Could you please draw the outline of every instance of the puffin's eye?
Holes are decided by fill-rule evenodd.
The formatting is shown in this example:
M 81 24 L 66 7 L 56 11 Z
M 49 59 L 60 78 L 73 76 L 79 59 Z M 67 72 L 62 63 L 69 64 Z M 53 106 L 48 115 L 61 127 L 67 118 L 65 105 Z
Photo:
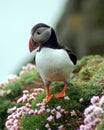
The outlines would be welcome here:
M 37 34 L 40 35 L 42 33 L 39 31 L 37 31 Z

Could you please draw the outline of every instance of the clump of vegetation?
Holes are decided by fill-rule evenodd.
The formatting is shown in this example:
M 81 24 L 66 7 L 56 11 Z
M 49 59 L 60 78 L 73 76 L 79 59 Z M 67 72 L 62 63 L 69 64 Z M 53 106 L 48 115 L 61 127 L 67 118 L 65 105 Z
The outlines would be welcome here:
M 103 97 L 104 91 L 104 57 L 102 57 L 97 55 L 95 56 L 89 56 L 85 57 L 78 61 L 74 71 L 74 75 L 70 81 L 70 83 L 66 91 L 66 95 L 64 98 L 56 99 L 54 96 L 45 106 L 41 106 L 41 103 L 45 95 L 45 93 L 42 89 L 41 93 L 38 91 L 40 87 L 42 88 L 42 83 L 36 70 L 34 67 L 32 69 L 23 67 L 22 72 L 21 72 L 19 77 L 15 81 L 11 82 L 0 88 L 0 91 L 2 91 L 0 98 L 0 103 L 3 104 L 0 108 L 0 120 L 1 124 L 0 129 L 4 129 L 4 124 L 7 117 L 6 125 L 7 129 L 14 128 L 14 130 L 17 128 L 21 130 L 40 130 L 44 129 L 48 130 L 52 129 L 65 130 L 69 129 L 72 130 L 81 129 L 80 125 L 83 124 L 83 126 L 85 125 L 83 121 L 85 120 L 84 117 L 83 111 L 90 105 L 90 101 L 93 96 L 98 96 L 100 101 L 101 94 Z M 63 84 L 61 83 L 53 83 L 51 87 L 51 93 L 54 93 L 59 91 L 63 88 Z M 99 128 L 103 127 L 103 123 L 99 126 Z M 10 115 L 8 116 L 7 110 L 8 110 Z M 104 118 L 102 117 L 99 119 L 101 120 Z M 8 89 L 10 91 L 7 93 Z M 9 108 L 14 107 L 11 109 Z M 23 91 L 23 96 L 22 94 Z

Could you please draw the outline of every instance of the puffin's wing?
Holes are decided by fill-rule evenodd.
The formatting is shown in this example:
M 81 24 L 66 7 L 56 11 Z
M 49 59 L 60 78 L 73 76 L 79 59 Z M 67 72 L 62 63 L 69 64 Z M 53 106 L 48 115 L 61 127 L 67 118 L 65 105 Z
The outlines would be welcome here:
M 58 43 L 58 48 L 61 49 L 67 50 L 65 51 L 68 53 L 69 57 L 73 63 L 75 66 L 77 62 L 77 57 L 76 56 L 72 51 L 71 49 L 66 46 L 62 46 L 64 45 Z
M 64 49 L 66 50 L 68 54 L 74 65 L 76 65 L 77 61 L 77 57 L 76 56 L 69 48 L 65 47 Z

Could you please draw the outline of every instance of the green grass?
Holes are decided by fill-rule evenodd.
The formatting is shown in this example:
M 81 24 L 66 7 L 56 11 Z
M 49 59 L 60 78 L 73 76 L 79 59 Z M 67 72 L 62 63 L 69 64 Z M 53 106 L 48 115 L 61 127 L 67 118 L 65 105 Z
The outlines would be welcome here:
M 45 113 L 44 116 L 40 115 L 28 115 L 24 116 L 21 122 L 21 124 L 24 124 L 21 126 L 21 130 L 37 130 L 35 129 L 45 130 L 44 124 L 45 126 L 46 122 L 46 117 L 47 117 Z

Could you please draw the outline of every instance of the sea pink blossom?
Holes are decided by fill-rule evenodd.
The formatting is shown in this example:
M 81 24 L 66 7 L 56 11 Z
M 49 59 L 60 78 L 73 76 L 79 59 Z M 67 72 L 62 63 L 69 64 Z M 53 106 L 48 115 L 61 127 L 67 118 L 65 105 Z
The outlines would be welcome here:
M 21 76 L 25 73 L 33 69 L 35 69 L 35 66 L 33 64 L 29 63 L 27 65 L 22 67 L 22 69 L 19 74 Z
M 38 114 L 38 110 L 36 108 L 34 111 L 34 114 Z
M 29 91 L 27 90 L 23 90 L 23 94 L 29 94 Z
M 11 94 L 12 91 L 11 90 L 7 90 L 6 92 L 7 94 Z
M 28 114 L 32 115 L 33 113 L 34 115 L 34 110 L 29 110 Z
M 52 109 L 48 108 L 45 110 L 49 113 L 51 110 Z
M 17 100 L 17 103 L 24 103 L 28 101 L 28 97 L 25 93 L 22 97 Z
M 0 84 L 0 88 L 4 88 L 7 84 L 8 85 L 9 82 L 7 81 L 1 81 Z
M 57 106 L 56 108 L 57 110 L 61 110 L 61 106 Z
M 13 108 L 9 108 L 8 111 L 9 114 L 15 112 L 17 109 L 15 105 Z
M 11 74 L 8 76 L 8 82 L 13 82 L 19 79 L 19 77 L 17 75 Z
M 67 96 L 65 96 L 64 98 L 65 100 L 69 100 L 71 99 Z
M 63 115 L 59 112 L 56 112 L 56 119 L 60 119 L 62 116 Z
M 93 106 L 94 105 L 98 106 L 99 104 L 99 99 L 100 101 L 99 96 L 94 96 L 91 98 L 91 102 Z
M 75 110 L 73 110 L 69 113 L 71 113 L 71 117 L 76 116 L 77 116 L 77 112 L 76 114 Z
M 104 112 L 102 108 L 98 107 L 96 107 L 93 112 L 94 112 L 94 116 L 97 117 L 101 117 Z
M 94 130 L 95 127 L 96 129 L 96 125 L 100 123 L 102 119 L 102 115 L 104 114 L 104 107 L 103 109 L 102 104 L 104 104 L 104 99 L 103 101 L 104 97 L 103 95 L 101 98 L 97 96 L 93 96 L 91 99 L 91 105 L 85 109 L 84 114 L 85 118 L 84 119 L 84 124 L 80 126 L 80 129 L 78 130 Z
M 38 112 L 38 114 L 42 114 L 46 111 L 45 108 L 41 108 Z
M 53 130 L 50 128 L 48 128 L 48 130 Z
M 87 115 L 92 113 L 96 106 L 90 105 L 89 107 L 85 109 L 84 114 L 86 117 Z
M 0 90 L 0 96 L 5 96 L 6 95 L 6 91 L 4 90 Z
M 60 108 L 62 109 L 60 111 L 61 113 L 65 112 L 65 109 Z
M 44 126 L 47 128 L 50 128 L 49 124 L 48 123 Z
M 60 125 L 58 128 L 58 130 L 64 130 L 64 125 Z
M 35 87 L 34 92 L 38 93 L 39 91 L 40 93 L 44 91 L 44 89 L 42 88 L 36 88 Z
M 56 113 L 56 109 L 55 108 L 51 110 L 51 113 L 54 114 Z
M 41 103 L 37 103 L 36 105 L 37 107 L 41 107 Z
M 51 122 L 54 121 L 54 118 L 51 114 L 47 119 L 47 121 Z
M 83 103 L 84 99 L 83 101 L 83 98 L 80 98 L 79 101 L 81 103 Z

